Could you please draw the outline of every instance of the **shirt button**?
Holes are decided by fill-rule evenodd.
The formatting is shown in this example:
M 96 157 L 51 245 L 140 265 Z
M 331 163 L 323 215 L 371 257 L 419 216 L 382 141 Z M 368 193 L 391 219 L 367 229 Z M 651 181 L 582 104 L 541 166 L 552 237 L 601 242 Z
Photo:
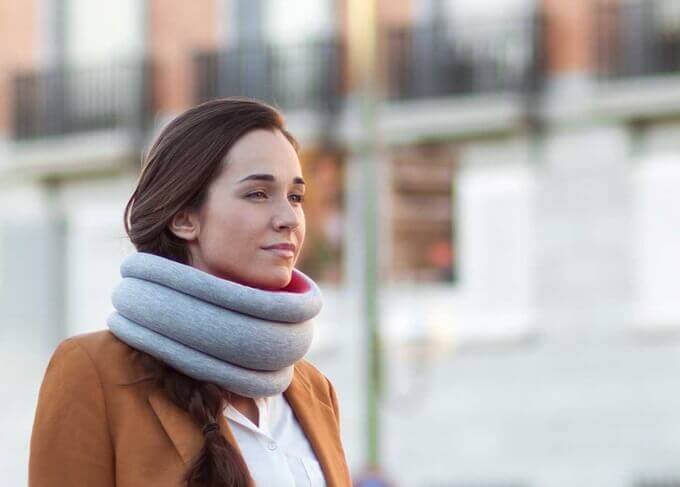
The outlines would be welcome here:
M 275 442 L 269 442 L 268 446 L 269 450 L 271 450 L 273 451 L 277 449 L 277 446 Z

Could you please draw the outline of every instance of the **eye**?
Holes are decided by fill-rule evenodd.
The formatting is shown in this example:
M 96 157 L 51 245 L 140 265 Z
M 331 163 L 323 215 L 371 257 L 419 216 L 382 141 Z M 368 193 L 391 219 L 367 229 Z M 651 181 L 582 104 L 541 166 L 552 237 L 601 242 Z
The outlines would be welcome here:
M 247 195 L 248 198 L 255 196 L 262 197 L 266 197 L 266 193 L 263 191 L 256 191 Z
M 290 196 L 293 198 L 298 198 L 294 200 L 294 201 L 298 203 L 303 203 L 305 200 L 305 196 L 301 194 L 294 194 Z

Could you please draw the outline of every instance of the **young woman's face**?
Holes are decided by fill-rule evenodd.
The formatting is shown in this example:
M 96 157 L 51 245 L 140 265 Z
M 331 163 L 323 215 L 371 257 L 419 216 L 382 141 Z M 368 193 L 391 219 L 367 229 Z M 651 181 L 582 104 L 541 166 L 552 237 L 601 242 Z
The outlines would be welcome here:
M 240 138 L 227 155 L 222 173 L 209 187 L 206 202 L 193 217 L 196 224 L 193 238 L 188 239 L 191 265 L 219 277 L 262 289 L 279 289 L 288 285 L 305 237 L 305 217 L 302 205 L 305 189 L 298 156 L 292 145 L 280 131 L 255 130 Z M 277 245 L 290 248 L 271 249 Z

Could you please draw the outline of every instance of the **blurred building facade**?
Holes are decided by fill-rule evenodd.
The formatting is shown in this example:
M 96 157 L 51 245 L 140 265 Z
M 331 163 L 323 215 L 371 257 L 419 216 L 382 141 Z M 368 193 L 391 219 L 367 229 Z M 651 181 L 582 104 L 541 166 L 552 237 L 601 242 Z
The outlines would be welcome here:
M 378 125 L 383 173 L 379 186 L 381 218 L 382 321 L 386 347 L 388 393 L 383 403 L 383 464 L 399 485 L 506 486 L 662 486 L 680 482 L 680 381 L 673 372 L 680 364 L 680 299 L 680 126 L 680 3 L 676 0 L 496 0 L 490 1 L 404 0 L 378 2 L 381 90 Z M 326 301 L 311 359 L 335 381 L 340 394 L 346 447 L 353 470 L 360 472 L 363 456 L 362 329 L 357 280 L 361 272 L 360 163 L 354 148 L 360 130 L 354 80 L 347 54 L 347 6 L 343 0 L 202 0 L 190 3 L 177 0 L 0 0 L 0 201 L 5 209 L 0 228 L 0 329 L 4 354 L 15 364 L 6 371 L 7 394 L 19 395 L 12 426 L 24 462 L 37 388 L 49 353 L 63 336 L 104 328 L 121 258 L 132 249 L 123 231 L 122 212 L 139 173 L 142 154 L 163 124 L 187 107 L 216 96 L 241 95 L 258 97 L 279 105 L 304 148 L 301 157 L 306 179 L 311 180 L 306 207 L 308 235 L 300 267 L 321 282 Z M 7 469 L 25 475 L 7 452 Z

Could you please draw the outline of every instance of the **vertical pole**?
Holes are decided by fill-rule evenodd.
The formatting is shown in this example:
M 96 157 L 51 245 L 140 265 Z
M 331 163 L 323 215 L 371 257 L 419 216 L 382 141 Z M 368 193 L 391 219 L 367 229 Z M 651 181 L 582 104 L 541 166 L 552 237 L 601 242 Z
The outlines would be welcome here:
M 355 98 L 359 108 L 360 130 L 353 149 L 355 158 L 361 164 L 362 188 L 361 196 L 363 211 L 362 227 L 364 238 L 364 268 L 362 282 L 366 345 L 366 444 L 367 466 L 375 470 L 380 464 L 378 401 L 382 384 L 381 377 L 381 358 L 378 307 L 378 282 L 379 266 L 377 252 L 378 207 L 377 203 L 378 187 L 377 175 L 379 162 L 378 147 L 377 108 L 378 108 L 376 56 L 377 42 L 377 29 L 376 0 L 348 0 L 348 21 L 349 55 Z

